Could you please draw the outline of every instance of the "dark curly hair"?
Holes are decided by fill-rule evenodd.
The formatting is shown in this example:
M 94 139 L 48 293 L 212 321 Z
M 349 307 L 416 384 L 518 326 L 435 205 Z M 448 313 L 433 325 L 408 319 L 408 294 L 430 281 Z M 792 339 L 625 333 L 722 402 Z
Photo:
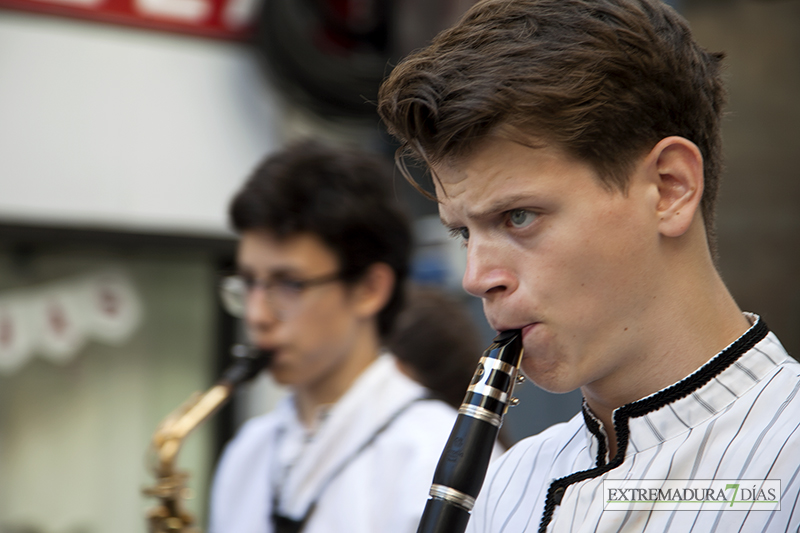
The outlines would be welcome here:
M 408 275 L 411 247 L 411 234 L 407 218 L 392 194 L 391 183 L 391 165 L 377 156 L 351 148 L 336 147 L 314 140 L 303 140 L 290 145 L 283 150 L 268 157 L 259 165 L 231 202 L 229 212 L 231 223 L 237 232 L 253 229 L 267 229 L 280 239 L 306 232 L 316 235 L 333 251 L 339 262 L 341 277 L 350 284 L 360 279 L 371 265 L 381 262 L 389 265 L 394 270 L 395 284 L 390 300 L 378 316 L 378 330 L 382 338 L 388 335 L 397 314 L 403 305 L 404 285 Z

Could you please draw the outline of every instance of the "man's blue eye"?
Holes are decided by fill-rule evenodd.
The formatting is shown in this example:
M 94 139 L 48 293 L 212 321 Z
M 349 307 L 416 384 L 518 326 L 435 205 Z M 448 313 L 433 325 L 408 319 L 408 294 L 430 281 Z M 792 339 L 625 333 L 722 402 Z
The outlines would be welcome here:
M 458 228 L 452 228 L 449 232 L 451 236 L 456 239 L 459 239 L 465 242 L 469 240 L 469 232 L 468 228 L 464 227 Z
M 515 209 L 509 212 L 508 219 L 511 225 L 516 228 L 521 228 L 526 226 L 532 223 L 536 219 L 536 214 L 528 210 L 522 209 Z

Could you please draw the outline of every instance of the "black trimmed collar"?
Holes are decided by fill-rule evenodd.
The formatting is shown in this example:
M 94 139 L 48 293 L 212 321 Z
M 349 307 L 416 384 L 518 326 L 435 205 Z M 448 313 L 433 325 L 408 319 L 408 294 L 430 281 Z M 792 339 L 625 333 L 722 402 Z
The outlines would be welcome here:
M 545 533 L 554 511 L 561 501 L 567 487 L 574 483 L 599 476 L 621 465 L 624 461 L 629 440 L 629 419 L 646 415 L 687 396 L 697 391 L 728 368 L 769 334 L 769 330 L 761 317 L 756 317 L 755 323 L 741 336 L 700 368 L 682 380 L 650 396 L 625 405 L 614 411 L 614 422 L 617 444 L 617 452 L 614 458 L 606 464 L 604 459 L 601 463 L 598 449 L 597 467 L 579 472 L 557 479 L 551 483 L 546 496 L 544 513 L 539 528 L 539 533 Z M 605 441 L 596 419 L 587 412 L 588 408 L 584 404 L 583 415 L 589 429 L 601 442 L 600 448 L 605 455 Z

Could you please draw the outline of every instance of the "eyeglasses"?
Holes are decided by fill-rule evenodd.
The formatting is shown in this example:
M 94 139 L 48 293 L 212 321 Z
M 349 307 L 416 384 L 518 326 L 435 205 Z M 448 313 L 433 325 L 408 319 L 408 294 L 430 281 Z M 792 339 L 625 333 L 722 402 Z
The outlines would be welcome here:
M 255 288 L 261 288 L 264 292 L 271 309 L 279 320 L 284 320 L 298 310 L 302 295 L 308 288 L 341 280 L 341 273 L 334 273 L 314 278 L 304 279 L 295 279 L 287 277 L 278 277 L 267 280 L 258 280 L 248 276 L 236 275 L 227 276 L 221 280 L 219 288 L 220 296 L 225 310 L 232 315 L 244 319 L 247 299 Z

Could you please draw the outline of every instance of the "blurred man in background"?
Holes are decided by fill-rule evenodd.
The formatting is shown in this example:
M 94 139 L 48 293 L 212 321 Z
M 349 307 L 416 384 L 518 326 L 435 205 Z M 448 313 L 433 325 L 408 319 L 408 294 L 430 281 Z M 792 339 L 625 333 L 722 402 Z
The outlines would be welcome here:
M 241 237 L 237 256 L 238 274 L 224 281 L 223 290 L 229 309 L 243 315 L 251 342 L 274 355 L 269 369 L 276 382 L 288 386 L 292 394 L 271 413 L 249 421 L 227 447 L 220 462 L 212 492 L 210 528 L 213 533 L 261 533 L 297 531 L 308 533 L 413 533 L 426 500 L 433 472 L 455 419 L 455 411 L 441 401 L 429 399 L 427 390 L 399 370 L 393 357 L 381 349 L 402 306 L 411 242 L 407 221 L 391 196 L 389 170 L 374 157 L 306 140 L 267 158 L 234 198 L 229 212 L 234 227 Z
M 477 368 L 479 360 L 488 343 L 481 339 L 480 328 L 462 301 L 445 289 L 429 285 L 411 285 L 408 291 L 405 305 L 387 342 L 388 347 L 403 371 L 428 389 L 433 397 L 446 402 L 456 409 L 462 405 L 468 388 Z M 501 425 L 493 457 L 498 457 L 512 442 L 506 431 Z
M 619 531 L 797 531 L 800 523 L 797 510 L 800 433 L 800 368 L 759 316 L 741 312 L 715 267 L 714 209 L 721 166 L 720 120 L 725 97 L 720 74 L 722 54 L 707 53 L 695 42 L 684 19 L 659 0 L 487 0 L 479 3 L 455 26 L 398 65 L 381 88 L 379 113 L 402 144 L 399 154 L 411 154 L 431 168 L 442 221 L 468 247 L 464 289 L 482 299 L 489 323 L 497 330 L 521 329 L 524 343 L 523 370 L 538 385 L 551 392 L 583 391 L 583 413 L 515 445 L 489 472 L 467 530 L 476 532 Z M 700 489 L 700 504 L 680 501 L 668 489 Z
M 430 390 L 434 396 L 457 408 L 461 405 L 485 345 L 480 336 L 478 327 L 463 303 L 443 289 L 432 286 L 414 285 L 409 287 L 405 305 L 387 342 L 388 347 L 398 360 L 401 369 Z

